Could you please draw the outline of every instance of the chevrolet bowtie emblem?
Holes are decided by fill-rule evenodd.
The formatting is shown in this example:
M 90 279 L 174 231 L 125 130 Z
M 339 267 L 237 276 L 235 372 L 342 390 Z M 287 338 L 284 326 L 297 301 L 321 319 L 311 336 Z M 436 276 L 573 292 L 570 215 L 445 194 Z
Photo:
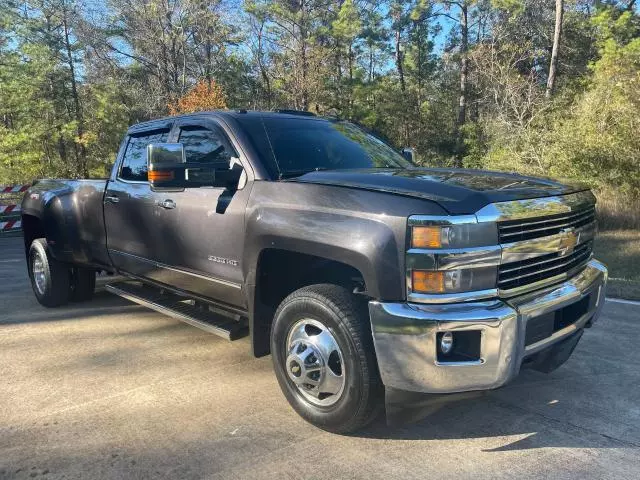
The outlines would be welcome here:
M 559 252 L 560 256 L 564 256 L 573 252 L 575 248 L 579 241 L 579 233 L 577 233 L 573 227 L 568 228 L 560 230 L 560 248 Z

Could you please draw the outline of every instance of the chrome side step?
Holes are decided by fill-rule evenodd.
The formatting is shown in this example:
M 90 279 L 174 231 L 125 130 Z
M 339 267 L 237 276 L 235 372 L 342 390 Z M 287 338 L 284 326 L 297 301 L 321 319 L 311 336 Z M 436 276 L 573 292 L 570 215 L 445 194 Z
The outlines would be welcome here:
M 105 285 L 107 291 L 154 310 L 177 319 L 198 328 L 230 340 L 241 338 L 248 334 L 247 320 L 239 315 L 231 313 L 227 316 L 218 310 L 214 312 L 207 308 L 201 308 L 187 298 L 152 287 L 146 286 L 138 282 L 124 281 Z

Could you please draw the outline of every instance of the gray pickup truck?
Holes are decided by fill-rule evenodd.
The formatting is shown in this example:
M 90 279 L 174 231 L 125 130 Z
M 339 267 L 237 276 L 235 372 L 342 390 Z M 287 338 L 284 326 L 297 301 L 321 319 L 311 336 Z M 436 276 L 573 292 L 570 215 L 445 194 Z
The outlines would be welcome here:
M 106 287 L 109 291 L 231 340 L 248 335 L 254 356 L 272 355 L 275 373 L 284 395 L 301 417 L 326 430 L 345 433 L 361 428 L 379 414 L 390 391 L 437 395 L 493 389 L 507 384 L 526 366 L 549 372 L 567 360 L 586 328 L 595 322 L 603 305 L 608 270 L 591 256 L 595 232 L 595 198 L 588 189 L 520 175 L 470 170 L 416 168 L 409 149 L 399 152 L 352 123 L 295 112 L 248 112 L 243 110 L 193 114 L 142 123 L 128 129 L 108 180 L 41 180 L 27 191 L 21 207 L 29 274 L 37 300 L 47 308 L 92 298 L 97 271 L 120 276 Z

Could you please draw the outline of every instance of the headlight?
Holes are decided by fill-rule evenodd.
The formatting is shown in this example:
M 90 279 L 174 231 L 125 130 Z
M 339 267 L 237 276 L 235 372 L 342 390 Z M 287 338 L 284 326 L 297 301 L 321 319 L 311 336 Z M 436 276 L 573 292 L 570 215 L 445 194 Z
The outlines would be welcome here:
M 497 276 L 497 266 L 476 268 L 445 270 L 412 270 L 411 275 L 412 291 L 416 293 L 434 294 L 445 293 L 457 293 L 461 292 L 485 290 L 495 288 Z
M 498 267 L 501 260 L 501 249 L 498 237 L 498 230 L 496 222 L 479 222 L 475 215 L 428 216 L 424 215 L 413 215 L 408 218 L 408 247 L 406 259 L 407 291 L 409 301 L 442 303 L 467 299 L 490 298 L 497 294 Z
M 442 226 L 438 225 L 416 225 L 411 228 L 411 248 L 428 249 L 445 249 L 475 247 L 481 246 L 494 245 L 498 243 L 498 235 L 495 223 L 465 223 L 462 224 Z

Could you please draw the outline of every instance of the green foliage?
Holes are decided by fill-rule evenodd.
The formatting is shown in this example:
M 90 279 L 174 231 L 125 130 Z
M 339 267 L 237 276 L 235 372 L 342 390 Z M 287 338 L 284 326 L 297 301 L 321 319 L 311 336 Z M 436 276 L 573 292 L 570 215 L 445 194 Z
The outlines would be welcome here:
M 107 80 L 100 84 L 91 85 L 86 87 L 86 102 L 85 107 L 87 122 L 86 145 L 90 168 L 90 177 L 104 177 L 108 176 L 124 132 L 130 123 L 130 118 L 127 106 L 122 101 L 117 83 Z
M 80 49 L 80 42 L 73 36 L 71 24 L 73 4 L 40 2 L 26 5 L 24 10 L 6 10 L 6 26 L 10 25 L 12 41 L 0 46 L 0 119 L 0 184 L 27 182 L 35 178 L 60 176 L 77 177 L 86 175 L 105 176 L 107 166 L 112 161 L 124 130 L 129 122 L 125 107 L 118 93 L 118 87 L 109 80 L 83 84 L 71 67 L 77 68 L 75 53 Z
M 556 122 L 557 136 L 556 154 L 561 156 L 566 171 L 578 178 L 585 176 L 594 180 L 600 188 L 617 188 L 636 197 L 640 196 L 640 121 L 638 117 L 640 110 L 640 42 L 637 26 L 632 25 L 632 16 L 626 11 L 616 20 L 607 24 L 614 23 L 614 28 L 602 28 L 599 40 L 600 58 L 591 65 L 592 75 L 585 91 L 580 95 L 567 116 Z M 595 17 L 596 23 L 602 25 L 612 14 L 606 11 Z
M 52 135 L 52 125 L 50 121 L 55 109 L 54 101 L 45 95 L 48 83 L 53 81 L 55 73 L 55 63 L 46 48 L 38 45 L 26 45 L 21 55 L 14 51 L 3 51 L 0 63 L 0 116 L 5 120 L 0 126 L 0 182 L 4 183 L 16 180 L 27 180 L 40 176 L 47 171 L 45 165 L 56 172 L 60 170 L 60 166 L 51 154 L 56 148 L 49 140 Z M 60 135 L 66 142 L 69 138 L 70 125 L 60 124 Z
M 359 35 L 362 29 L 362 25 L 357 7 L 354 0 L 345 0 L 343 4 L 339 8 L 336 20 L 332 24 L 334 34 L 339 41 L 349 42 L 353 42 L 355 38 Z
M 614 190 L 636 198 L 640 197 L 640 122 L 637 115 L 640 110 L 640 41 L 636 18 L 628 12 L 621 14 L 606 8 L 592 19 L 598 33 L 597 43 L 598 57 L 589 65 L 589 73 L 575 86 L 550 104 L 537 105 L 524 125 L 515 121 L 499 122 L 494 118 L 483 124 L 489 138 L 487 155 L 478 162 L 476 132 L 469 133 L 469 164 L 480 165 L 502 170 L 513 170 L 538 175 L 569 178 L 587 182 L 600 191 Z

